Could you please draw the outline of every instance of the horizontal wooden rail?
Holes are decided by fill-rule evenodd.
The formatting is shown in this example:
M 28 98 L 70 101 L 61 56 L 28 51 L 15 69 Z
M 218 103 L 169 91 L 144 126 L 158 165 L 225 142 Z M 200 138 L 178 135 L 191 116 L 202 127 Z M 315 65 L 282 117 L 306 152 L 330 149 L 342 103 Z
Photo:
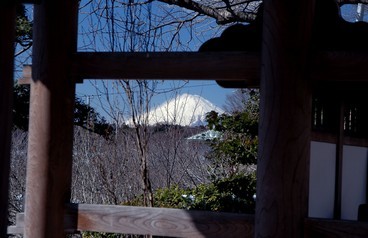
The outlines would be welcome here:
M 314 219 L 310 218 L 305 220 L 305 233 L 306 231 L 305 237 L 308 238 L 364 238 L 368 237 L 368 222 L 346 221 L 336 220 L 318 219 Z
M 348 51 L 332 51 L 330 52 L 321 52 L 315 53 L 312 59 L 311 72 L 310 76 L 313 81 L 320 82 L 335 83 L 344 82 L 355 83 L 368 82 L 368 72 L 367 68 L 368 62 L 368 52 L 360 51 L 362 52 Z M 344 88 L 348 85 L 344 84 Z
M 103 52 L 83 53 L 81 52 L 76 54 L 75 65 L 75 74 L 82 79 L 119 79 L 123 78 L 128 79 L 203 79 L 233 81 L 245 81 L 249 87 L 258 87 L 259 83 L 261 67 L 260 62 L 260 54 L 256 52 L 162 52 L 140 53 L 121 53 Z M 310 74 L 311 80 L 318 82 L 334 83 L 345 82 L 368 82 L 368 72 L 366 68 L 368 64 L 368 52 L 352 52 L 338 51 L 336 52 L 318 52 L 313 54 L 310 69 Z
M 65 231 L 68 233 L 74 233 L 78 232 L 77 227 L 77 217 L 75 209 L 69 209 L 65 215 L 64 219 L 64 223 Z M 7 230 L 8 234 L 24 234 L 24 224 L 25 226 L 24 220 L 25 218 L 24 213 L 17 213 L 16 218 L 16 224 L 13 226 L 9 226 Z
M 316 131 L 312 131 L 311 136 L 311 140 L 313 141 L 330 143 L 335 144 L 339 141 L 338 140 L 337 135 L 332 133 L 320 132 Z M 368 139 L 366 138 L 359 138 L 347 136 L 344 136 L 342 139 L 342 144 L 344 145 L 357 146 L 364 147 L 368 147 Z
M 249 238 L 253 237 L 254 225 L 254 215 L 224 213 L 201 211 L 191 211 L 180 209 L 158 208 L 152 208 L 128 206 L 100 205 L 80 204 L 71 205 L 65 217 L 65 228 L 68 232 L 85 231 L 107 232 L 129 234 L 146 234 L 158 236 L 191 237 L 238 237 Z M 24 219 L 22 214 L 18 214 L 16 226 L 12 226 L 8 228 L 8 234 L 23 233 Z
M 193 80 L 197 79 L 204 80 L 215 80 L 225 82 L 232 87 L 259 87 L 259 82 L 261 73 L 260 54 L 256 52 L 150 52 L 146 53 L 106 52 L 80 52 L 75 55 L 73 72 L 80 81 L 84 79 L 164 79 L 171 80 L 182 79 Z M 366 86 L 368 82 L 368 70 L 366 70 L 368 63 L 368 52 L 319 52 L 312 55 L 312 59 L 310 67 L 310 79 L 315 82 L 314 87 L 326 86 L 331 87 L 340 87 L 344 89 L 347 87 Z M 30 83 L 31 77 L 31 70 L 28 64 L 24 70 L 23 78 L 18 81 L 22 84 Z
M 26 85 L 31 83 L 32 75 L 32 66 L 30 65 L 23 65 L 22 74 L 22 78 L 18 79 L 18 82 L 16 82 L 20 85 Z
M 249 86 L 259 85 L 260 59 L 259 53 L 243 52 L 161 52 L 139 53 L 106 53 L 102 52 L 88 53 L 81 52 L 76 54 L 75 67 L 75 74 L 82 79 L 180 79 L 199 79 L 222 80 L 243 80 L 247 82 Z
M 81 231 L 86 231 L 107 232 L 129 234 L 149 234 L 159 236 L 192 237 L 238 237 L 249 238 L 253 237 L 254 227 L 254 215 L 225 213 L 198 211 L 190 211 L 178 209 L 158 208 L 151 208 L 128 206 L 77 204 L 72 204 L 68 210 L 65 217 L 65 230 L 70 233 Z M 305 221 L 304 233 L 306 238 L 366 238 L 368 233 L 368 222 L 363 222 L 308 218 Z M 16 226 L 11 226 L 7 229 L 9 234 L 23 234 L 24 222 L 24 214 L 20 212 L 17 216 L 17 221 Z

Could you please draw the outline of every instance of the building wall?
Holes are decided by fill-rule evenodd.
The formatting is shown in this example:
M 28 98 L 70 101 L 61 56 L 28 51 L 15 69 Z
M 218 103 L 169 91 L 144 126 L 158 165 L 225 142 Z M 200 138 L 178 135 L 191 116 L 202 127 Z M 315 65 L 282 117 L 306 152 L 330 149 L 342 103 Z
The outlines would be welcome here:
M 336 145 L 329 143 L 311 141 L 311 148 L 310 174 L 309 197 L 309 217 L 322 218 L 333 218 L 334 208 L 335 177 L 336 159 Z M 365 203 L 366 199 L 368 156 L 368 148 L 353 146 L 345 146 L 343 148 L 342 182 L 341 213 L 341 220 L 357 220 L 359 205 Z

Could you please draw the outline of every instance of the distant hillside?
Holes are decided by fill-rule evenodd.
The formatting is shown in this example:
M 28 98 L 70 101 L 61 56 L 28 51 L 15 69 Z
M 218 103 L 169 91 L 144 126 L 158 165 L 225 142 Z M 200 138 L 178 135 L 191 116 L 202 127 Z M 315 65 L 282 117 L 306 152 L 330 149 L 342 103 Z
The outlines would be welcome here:
M 209 101 L 198 95 L 185 94 L 181 94 L 172 99 L 165 102 L 158 106 L 151 111 L 148 116 L 149 120 L 148 124 L 151 125 L 162 124 L 166 124 L 186 126 L 197 126 L 206 125 L 205 118 L 206 113 L 211 111 L 215 111 L 219 113 L 225 113 L 222 109 L 216 106 Z M 130 118 L 127 122 L 128 125 L 132 124 L 132 120 Z

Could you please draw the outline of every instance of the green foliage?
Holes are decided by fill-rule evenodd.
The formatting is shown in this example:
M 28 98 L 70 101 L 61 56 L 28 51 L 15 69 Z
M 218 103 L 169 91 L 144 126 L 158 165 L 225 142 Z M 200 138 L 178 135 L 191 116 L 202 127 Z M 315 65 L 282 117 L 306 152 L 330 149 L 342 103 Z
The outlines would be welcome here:
M 145 237 L 142 235 L 137 235 L 119 234 L 112 233 L 100 232 L 82 232 L 82 238 L 140 238 Z
M 256 185 L 255 172 L 247 174 L 240 174 L 218 180 L 208 184 L 201 184 L 194 188 L 190 189 L 182 188 L 176 185 L 166 188 L 157 189 L 154 194 L 154 207 L 176 208 L 180 209 L 197 210 L 202 210 L 224 212 L 249 213 L 254 213 L 255 205 L 253 197 L 256 191 Z M 143 196 L 137 196 L 136 198 L 122 204 L 123 205 L 138 206 L 143 206 Z
M 81 99 L 76 97 L 75 101 L 74 116 L 74 124 L 82 127 L 90 131 L 94 132 L 107 138 L 111 135 L 113 129 L 111 125 L 107 123 L 105 119 L 99 115 L 99 113 L 95 111 L 95 109 L 89 105 L 83 103 Z
M 32 45 L 32 28 L 33 24 L 28 18 L 26 14 L 26 10 L 24 6 L 24 5 L 19 4 L 17 7 L 16 12 L 17 16 L 16 17 L 16 37 L 15 42 L 19 44 L 24 47 L 27 47 Z
M 254 213 L 255 205 L 253 198 L 255 191 L 255 174 L 249 174 L 247 175 L 237 175 L 230 178 L 225 178 L 209 184 L 202 184 L 193 189 L 183 189 L 176 186 L 160 189 L 155 192 L 155 206 L 160 207 L 176 208 L 192 210 L 202 210 L 223 212 Z
M 156 190 L 154 194 L 154 203 L 155 207 L 177 208 L 184 209 L 190 209 L 192 205 L 193 201 L 190 199 L 191 190 L 187 189 L 180 188 L 180 187 L 176 185 L 169 188 L 164 188 Z
M 235 175 L 231 177 L 220 180 L 215 183 L 216 187 L 222 195 L 220 202 L 221 206 L 221 211 L 235 212 L 254 213 L 255 211 L 255 205 L 254 196 L 256 192 L 256 178 L 255 173 L 251 173 L 246 175 Z
M 208 126 L 216 131 L 234 133 L 244 133 L 253 134 L 253 135 L 257 134 L 258 128 L 258 118 L 254 118 L 252 114 L 246 111 L 240 112 L 235 112 L 232 114 L 219 114 L 214 111 L 210 111 L 206 116 L 206 121 L 208 122 Z
M 100 232 L 102 233 L 94 232 L 83 232 L 82 234 L 82 238 L 119 238 L 120 236 L 121 235 L 110 233 L 104 233 Z
M 207 114 L 206 117 L 209 127 L 217 131 L 221 132 L 222 136 L 211 143 L 212 151 L 207 156 L 208 159 L 212 161 L 215 167 L 225 168 L 226 176 L 237 174 L 242 165 L 249 165 L 256 164 L 257 159 L 258 141 L 258 124 L 259 110 L 258 106 L 259 98 L 259 94 L 253 91 L 248 92 L 248 101 L 242 102 L 243 111 L 236 111 L 231 114 L 223 114 L 219 115 L 218 113 L 213 111 Z
M 240 98 L 247 98 L 247 100 L 238 103 L 242 103 L 235 108 L 241 108 L 241 111 L 234 110 L 231 114 L 219 114 L 213 111 L 206 115 L 209 128 L 213 129 L 221 133 L 221 137 L 210 142 L 212 150 L 205 156 L 213 163 L 213 168 L 212 183 L 199 186 L 188 194 L 195 198 L 187 209 L 195 209 L 216 211 L 237 212 L 253 213 L 255 205 L 253 197 L 256 191 L 256 177 L 251 166 L 256 164 L 258 147 L 259 92 L 253 91 L 239 91 L 242 93 L 248 93 Z

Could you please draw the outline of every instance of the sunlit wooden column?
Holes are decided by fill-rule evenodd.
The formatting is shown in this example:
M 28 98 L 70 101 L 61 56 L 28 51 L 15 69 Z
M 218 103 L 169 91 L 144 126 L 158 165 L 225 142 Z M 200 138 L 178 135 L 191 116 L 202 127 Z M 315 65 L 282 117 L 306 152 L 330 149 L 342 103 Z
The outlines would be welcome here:
M 11 144 L 12 112 L 13 83 L 14 59 L 15 20 L 15 5 L 9 1 L 9 3 L 0 3 L 0 30 L 1 34 L 0 41 L 0 237 L 6 237 L 8 219 L 7 215 L 8 203 L 9 173 L 10 167 L 10 148 Z
M 43 0 L 42 4 L 34 6 L 33 51 L 33 63 L 30 103 L 29 137 L 26 186 L 25 217 L 25 228 L 24 233 L 27 238 L 65 237 L 63 223 L 66 202 L 69 202 L 70 196 L 72 156 L 73 128 L 73 112 L 75 93 L 75 81 L 71 76 L 72 55 L 76 52 L 78 0 Z
M 295 238 L 303 237 L 303 220 L 307 216 L 310 144 L 311 118 L 311 95 L 309 81 L 309 46 L 313 15 L 313 1 L 309 0 L 292 1 L 284 0 L 269 0 L 264 2 L 264 16 L 262 54 L 262 65 L 260 90 L 261 94 L 261 105 L 259 135 L 259 156 L 257 170 L 257 192 L 255 237 L 264 237 Z

